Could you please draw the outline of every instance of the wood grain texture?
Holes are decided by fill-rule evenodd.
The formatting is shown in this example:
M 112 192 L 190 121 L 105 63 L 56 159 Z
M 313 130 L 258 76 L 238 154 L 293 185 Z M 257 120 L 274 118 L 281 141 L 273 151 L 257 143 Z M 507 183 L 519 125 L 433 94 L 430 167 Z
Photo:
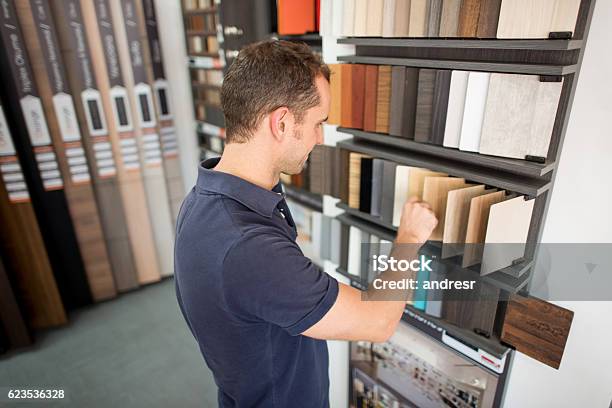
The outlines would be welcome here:
M 487 194 L 472 198 L 468 218 L 465 240 L 466 244 L 462 261 L 462 267 L 467 267 L 478 263 L 482 260 L 483 244 L 485 239 L 490 207 L 494 204 L 503 201 L 505 197 L 505 191 L 499 191 Z
M 409 37 L 410 10 L 410 6 L 411 0 L 396 0 L 396 9 L 394 25 L 393 34 L 394 37 Z
M 491 190 L 486 190 L 484 185 L 473 186 L 449 191 L 447 199 L 445 221 L 443 233 L 443 237 L 442 258 L 448 258 L 462 253 L 467 229 L 469 212 L 471 199 L 477 196 L 492 192 Z
M 368 0 L 367 5 L 366 30 L 367 36 L 372 37 L 378 37 L 382 36 L 383 26 L 383 18 L 384 0 Z
M 331 72 L 330 79 L 331 103 L 327 123 L 334 125 L 341 125 L 342 101 L 342 64 L 328 64 Z
M 443 144 L 449 103 L 449 98 L 451 77 L 452 71 L 448 70 L 437 70 L 436 73 L 433 97 L 432 124 L 431 135 L 429 142 L 433 144 L 441 145 Z
M 391 66 L 385 66 L 383 65 L 378 67 L 379 68 L 378 75 L 377 98 L 376 119 L 376 132 L 381 133 L 389 133 L 389 114 L 390 108 L 391 86 Z
M 362 158 L 366 158 L 367 156 L 357 153 L 351 152 L 349 156 L 349 176 L 348 181 L 349 185 L 348 198 L 348 205 L 352 208 L 359 209 L 360 192 L 361 182 L 361 162 Z
M 575 31 L 578 14 L 580 8 L 581 0 L 556 0 L 555 3 L 550 29 L 551 32 L 565 32 L 569 31 L 573 33 Z
M 442 8 L 442 0 L 429 0 L 428 20 L 427 33 L 427 37 L 438 37 L 440 29 Z
M 497 33 L 497 38 L 503 39 L 518 38 L 548 38 L 551 27 L 552 18 L 554 11 L 556 0 L 541 0 L 537 1 L 523 0 L 502 0 L 499 17 Z
M 115 285 L 94 193 L 91 185 L 89 172 L 85 173 L 88 177 L 83 181 L 74 182 L 65 149 L 82 147 L 79 125 L 74 130 L 79 136 L 76 141 L 67 134 L 63 135 L 58 118 L 65 113 L 56 111 L 53 99 L 55 94 L 65 94 L 66 89 L 53 89 L 51 84 L 66 83 L 63 64 L 59 61 L 46 59 L 49 55 L 55 58 L 60 55 L 58 42 L 48 5 L 42 4 L 37 6 L 38 24 L 35 18 L 29 2 L 17 2 L 17 11 L 20 22 L 24 30 L 24 34 L 34 76 L 43 105 L 47 122 L 61 173 L 63 177 L 65 195 L 84 265 L 90 290 L 94 301 L 106 300 L 117 295 Z M 44 51 L 41 45 L 41 41 L 46 41 Z M 64 142 L 64 138 L 70 138 L 70 142 Z M 87 166 L 87 162 L 83 161 L 81 165 Z
M 351 127 L 352 121 L 352 64 L 342 64 L 341 67 L 341 123 L 340 123 L 342 127 Z
M 354 36 L 367 36 L 367 18 L 368 0 L 355 0 L 354 23 Z
M 444 131 L 443 146 L 453 148 L 458 148 L 461 134 L 462 125 L 469 73 L 465 71 L 452 71 L 451 80 L 449 90 L 449 98 L 446 122 Z
M 458 37 L 464 37 L 468 38 L 472 37 L 476 37 L 478 28 L 478 23 L 481 4 L 481 0 L 463 0 L 460 8 L 458 28 Z
M 398 5 L 398 0 L 384 0 L 383 8 L 382 27 L 382 37 L 395 37 L 395 26 L 396 12 Z
M 473 151 L 478 152 L 479 148 L 483 121 L 486 104 L 489 83 L 490 73 L 484 72 L 470 72 L 468 78 L 468 82 L 466 94 L 459 147 L 460 150 Z
M 381 208 L 381 219 L 388 224 L 392 224 L 393 220 L 394 203 L 395 199 L 394 195 L 396 183 L 395 182 L 396 170 L 397 164 L 390 161 L 384 160 L 383 164 L 382 187 L 381 195 L 382 193 Z
M 539 82 L 539 76 L 506 74 L 492 74 L 488 91 L 479 149 L 479 153 L 507 157 L 523 159 L 528 155 L 543 157 L 547 157 L 551 137 L 563 84 L 562 82 Z
M 503 0 L 482 0 L 480 6 L 478 23 L 476 36 L 479 38 L 496 38 L 501 2 Z
M 64 3 L 52 2 L 51 7 L 58 34 L 63 60 L 67 71 L 71 73 L 67 76 L 70 89 L 75 97 L 75 107 L 77 118 L 81 126 L 82 139 L 93 182 L 94 189 L 116 287 L 118 291 L 125 291 L 137 287 L 135 267 L 127 226 L 127 220 L 119 190 L 119 182 L 114 164 L 103 167 L 100 163 L 109 159 L 98 159 L 100 153 L 96 153 L 99 145 L 113 144 L 102 131 L 94 136 L 91 131 L 87 118 L 88 114 L 85 110 L 86 99 L 83 92 L 87 89 L 97 90 L 98 86 L 93 76 L 91 59 L 87 45 L 81 54 L 76 52 L 76 37 L 75 32 L 67 29 L 72 23 L 81 28 L 79 34 L 85 35 L 80 13 L 72 20 L 62 7 Z M 80 7 L 76 3 L 76 10 L 80 11 Z
M 343 36 L 353 36 L 354 34 L 355 9 L 356 4 L 356 0 L 343 0 L 344 4 L 343 13 L 342 28 L 342 32 Z
M 438 223 L 436 227 L 432 232 L 429 240 L 441 241 L 443 237 L 445 222 L 448 193 L 452 190 L 463 188 L 468 186 L 463 178 L 447 177 L 425 177 L 423 188 L 423 201 L 429 203 L 438 220 Z
M 433 100 L 436 74 L 436 70 L 430 69 L 420 69 L 419 73 L 416 114 L 415 123 L 415 141 L 425 143 L 431 141 L 432 131 Z
M 428 0 L 411 0 L 410 4 L 410 8 L 409 33 L 409 37 L 423 37 L 427 36 L 428 29 L 429 13 Z
M 364 114 L 365 92 L 366 70 L 366 66 L 361 64 L 353 64 L 352 68 L 351 83 L 352 90 L 351 91 L 352 100 L 351 121 L 351 125 L 350 127 L 358 129 L 363 129 Z
M 410 139 L 414 139 L 414 130 L 415 126 L 418 86 L 418 80 L 419 70 L 415 68 L 396 66 L 392 68 L 391 100 L 389 134 L 391 135 Z
M 137 8 L 135 0 L 111 0 L 110 5 L 122 74 L 128 93 L 134 126 L 134 132 L 139 147 L 144 188 L 149 212 L 149 219 L 153 232 L 155 250 L 158 263 L 158 272 L 163 276 L 173 275 L 173 243 L 174 239 L 168 195 L 165 179 L 165 173 L 162 165 L 158 131 L 154 117 L 149 121 L 143 120 L 141 112 L 143 108 L 138 109 L 143 94 L 136 95 L 136 85 L 150 92 L 150 88 L 146 82 L 146 71 L 144 67 L 144 59 L 138 60 L 142 55 L 132 58 L 136 53 L 137 47 L 141 50 L 145 48 L 139 38 L 139 26 L 137 16 L 134 12 Z M 139 275 L 142 283 L 158 281 L 160 276 L 152 270 L 145 275 Z M 133 31 L 133 35 L 129 34 L 128 30 Z M 153 94 L 148 94 L 151 99 Z
M 485 243 L 480 274 L 486 275 L 511 265 L 514 261 L 522 258 L 525 253 L 525 246 L 532 217 L 533 209 L 535 200 L 526 200 L 523 195 L 494 204 L 490 207 L 486 230 Z
M 512 293 L 508 302 L 501 334 L 501 340 L 513 346 L 518 351 L 554 368 L 559 369 L 571 327 L 574 313 L 569 310 L 533 297 L 526 298 Z
M 364 112 L 363 115 L 363 130 L 370 132 L 376 132 L 376 114 L 377 100 L 378 78 L 378 66 L 374 65 L 366 65 L 365 80 Z
M 317 194 L 322 194 L 323 190 L 323 151 L 322 146 L 315 146 L 310 154 L 309 158 L 309 162 L 308 169 L 310 176 L 310 191 Z
M 6 348 L 15 348 L 27 346 L 32 343 L 32 339 L 20 306 L 20 299 L 18 299 L 12 285 L 2 259 L 0 259 L 0 334 L 4 337 Z
M 443 0 L 440 26 L 439 35 L 441 37 L 457 37 L 458 33 L 459 16 L 462 0 Z

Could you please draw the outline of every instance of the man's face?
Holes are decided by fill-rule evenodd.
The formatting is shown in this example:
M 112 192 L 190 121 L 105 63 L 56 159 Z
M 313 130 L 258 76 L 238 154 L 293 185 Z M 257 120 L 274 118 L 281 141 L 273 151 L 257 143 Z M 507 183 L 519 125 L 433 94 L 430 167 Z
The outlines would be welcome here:
M 323 76 L 319 75 L 315 81 L 318 91 L 320 101 L 318 105 L 307 110 L 301 123 L 293 125 L 293 132 L 292 137 L 288 138 L 281 163 L 281 172 L 288 174 L 299 174 L 303 169 L 310 153 L 313 149 L 315 145 L 323 143 L 323 124 L 327 119 L 330 107 L 330 88 L 329 83 Z

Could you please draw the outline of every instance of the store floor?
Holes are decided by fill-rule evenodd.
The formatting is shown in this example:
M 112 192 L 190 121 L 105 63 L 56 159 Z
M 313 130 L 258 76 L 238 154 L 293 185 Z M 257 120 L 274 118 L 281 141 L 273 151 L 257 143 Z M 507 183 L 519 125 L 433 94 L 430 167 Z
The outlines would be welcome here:
M 5 404 L 5 395 L 0 398 L 0 406 L 24 407 L 29 406 L 122 407 L 216 407 L 216 386 L 180 313 L 174 293 L 174 280 L 169 278 L 106 302 L 72 313 L 69 326 L 40 333 L 33 348 L 0 357 L 0 390 L 4 394 L 11 387 L 37 389 L 62 388 L 67 398 L 63 401 Z

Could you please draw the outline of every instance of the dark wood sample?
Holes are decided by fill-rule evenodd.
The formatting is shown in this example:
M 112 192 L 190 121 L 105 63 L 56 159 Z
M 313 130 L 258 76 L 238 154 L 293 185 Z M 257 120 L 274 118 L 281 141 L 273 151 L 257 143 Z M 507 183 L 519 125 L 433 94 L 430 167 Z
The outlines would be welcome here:
M 363 128 L 365 131 L 374 132 L 376 131 L 376 112 L 377 100 L 378 78 L 378 65 L 366 65 L 365 82 L 364 110 L 363 119 Z
M 459 16 L 458 31 L 457 37 L 476 37 L 478 29 L 478 23 L 481 4 L 481 0 L 462 0 Z
M 119 292 L 137 288 L 136 270 L 128 228 L 131 221 L 126 215 L 126 202 L 122 197 L 116 168 L 121 165 L 112 152 L 117 142 L 109 139 L 108 126 L 111 119 L 107 119 L 108 111 L 103 108 L 102 97 L 109 94 L 102 91 L 94 75 L 93 67 L 101 64 L 94 64 L 87 42 L 83 43 L 79 39 L 87 38 L 84 27 L 91 27 L 92 23 L 84 25 L 78 1 L 55 1 L 50 3 L 56 27 L 62 55 L 66 71 L 70 73 L 67 77 L 69 87 L 75 99 L 74 104 L 78 121 L 81 125 L 82 137 L 85 152 L 90 168 L 96 198 L 116 287 Z M 83 48 L 80 53 L 76 50 L 79 46 Z M 93 8 L 92 1 L 87 3 Z M 74 13 L 67 13 L 68 8 Z
M 310 178 L 310 191 L 317 194 L 323 194 L 323 156 L 324 152 L 323 150 L 323 146 L 317 145 L 319 146 L 315 146 L 310 154 L 309 172 Z
M 391 66 L 380 65 L 378 68 L 377 104 L 376 113 L 376 132 L 381 133 L 388 133 L 389 129 L 389 112 L 390 108 L 391 84 Z
M 388 224 L 392 224 L 393 221 L 395 185 L 395 179 L 397 163 L 384 159 L 382 181 L 382 198 L 380 215 L 382 220 Z
M 452 71 L 448 70 L 437 70 L 436 74 L 433 98 L 432 125 L 430 143 L 439 145 L 443 145 L 449 100 L 450 86 Z
M 336 160 L 336 164 L 335 177 L 337 180 L 337 194 L 333 194 L 333 196 L 338 198 L 344 203 L 348 204 L 349 196 L 349 158 L 350 156 L 349 151 L 336 147 L 335 150 Z
M 64 66 L 62 61 L 54 23 L 47 3 L 36 4 L 34 9 L 29 1 L 17 2 L 17 13 L 23 29 L 34 76 L 43 105 L 47 122 L 63 178 L 66 197 L 93 299 L 99 301 L 114 297 L 117 293 L 93 189 L 91 185 L 91 177 L 82 144 L 81 130 L 77 120 L 71 93 L 68 87 Z M 73 154 L 80 149 L 81 155 Z
M 432 130 L 433 98 L 437 70 L 431 69 L 420 69 L 419 73 L 417 101 L 415 125 L 415 141 L 420 142 L 428 142 L 431 140 Z
M 2 96 L 6 119 L 12 131 L 12 139 L 19 156 L 25 179 L 29 189 L 33 205 L 59 290 L 65 307 L 71 309 L 91 303 L 92 299 L 76 236 L 64 193 L 61 174 L 57 169 L 56 158 L 28 57 L 24 52 L 26 46 L 13 3 L 8 1 L 3 9 L 0 19 L 0 28 L 3 43 L 0 59 L 0 71 L 3 78 L 7 79 L 2 89 Z M 51 181 L 59 184 L 50 185 Z
M 497 34 L 497 28 L 502 0 L 481 0 L 477 31 L 476 36 L 480 38 L 495 38 Z
M 361 159 L 360 168 L 360 187 L 359 206 L 359 210 L 366 213 L 370 213 L 371 209 L 372 189 L 373 160 L 372 158 L 367 158 L 365 157 Z
M 383 176 L 383 172 L 385 160 L 379 159 L 373 159 L 372 167 L 371 190 L 371 204 L 370 213 L 371 215 L 380 217 L 383 197 L 382 196 L 382 191 L 384 183 Z
M 14 348 L 23 347 L 31 344 L 32 340 L 26 321 L 21 309 L 20 302 L 15 293 L 2 259 L 0 257 L 0 331 L 5 339 L 5 343 L 6 348 Z
M 393 66 L 392 71 L 391 98 L 389 129 L 389 134 L 395 136 L 411 139 L 414 139 L 414 132 L 416 115 L 419 69 L 399 66 Z
M 341 126 L 346 127 L 352 127 L 352 64 L 341 64 L 341 115 L 340 122 Z
M 351 119 L 351 125 L 350 127 L 358 129 L 363 129 L 364 111 L 365 88 L 366 72 L 366 66 L 361 64 L 354 64 L 352 68 L 351 83 L 352 88 L 351 93 L 352 100 Z
M 569 310 L 534 297 L 526 298 L 512 293 L 508 302 L 503 324 L 501 336 L 502 341 L 513 346 L 518 351 L 554 368 L 558 369 L 560 365 L 571 326 L 574 313 Z

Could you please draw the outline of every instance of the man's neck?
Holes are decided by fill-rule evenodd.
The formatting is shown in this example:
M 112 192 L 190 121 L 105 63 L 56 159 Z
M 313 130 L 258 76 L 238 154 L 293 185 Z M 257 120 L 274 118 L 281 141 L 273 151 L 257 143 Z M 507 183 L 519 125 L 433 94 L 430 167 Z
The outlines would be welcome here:
M 279 181 L 279 174 L 276 170 L 272 160 L 266 158 L 269 155 L 256 145 L 252 143 L 232 143 L 226 145 L 220 161 L 214 168 L 214 170 L 230 174 L 266 189 L 271 190 Z

